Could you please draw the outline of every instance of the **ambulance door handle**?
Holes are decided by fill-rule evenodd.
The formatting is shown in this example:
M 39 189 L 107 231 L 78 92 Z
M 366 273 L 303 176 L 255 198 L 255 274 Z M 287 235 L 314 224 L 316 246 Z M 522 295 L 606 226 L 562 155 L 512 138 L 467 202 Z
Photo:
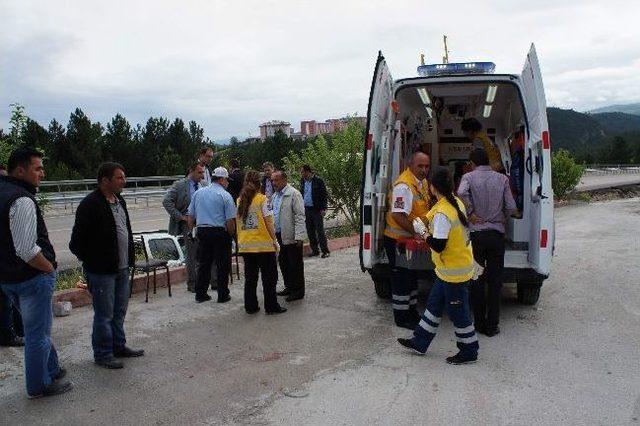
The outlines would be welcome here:
M 525 163 L 525 168 L 529 175 L 532 175 L 532 161 L 531 159 L 532 155 L 532 151 L 529 147 L 528 151 L 528 155 L 529 154 Z

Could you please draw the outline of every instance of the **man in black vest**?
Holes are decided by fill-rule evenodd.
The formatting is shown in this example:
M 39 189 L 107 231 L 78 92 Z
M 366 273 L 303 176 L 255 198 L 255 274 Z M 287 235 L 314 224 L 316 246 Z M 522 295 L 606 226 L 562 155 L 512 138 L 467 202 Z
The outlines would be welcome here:
M 56 281 L 56 266 L 55 255 L 41 211 L 36 202 L 35 195 L 44 173 L 41 153 L 31 148 L 18 148 L 11 154 L 8 164 L 9 176 L 0 176 L 0 285 L 3 291 L 21 311 L 25 335 L 25 375 L 27 392 L 30 398 L 34 398 L 59 394 L 69 391 L 72 387 L 72 383 L 61 381 L 67 371 L 58 365 L 57 353 L 51 342 L 52 310 L 52 298 Z
M 109 162 L 101 164 L 97 174 L 98 188 L 84 198 L 77 209 L 69 247 L 82 263 L 89 290 L 92 295 L 94 312 L 92 342 L 95 364 L 110 369 L 121 369 L 124 365 L 117 358 L 138 357 L 144 355 L 144 350 L 133 350 L 126 346 L 124 324 L 130 292 L 128 270 L 135 262 L 135 254 L 129 217 L 125 201 L 120 195 L 126 183 L 124 167 L 118 163 Z

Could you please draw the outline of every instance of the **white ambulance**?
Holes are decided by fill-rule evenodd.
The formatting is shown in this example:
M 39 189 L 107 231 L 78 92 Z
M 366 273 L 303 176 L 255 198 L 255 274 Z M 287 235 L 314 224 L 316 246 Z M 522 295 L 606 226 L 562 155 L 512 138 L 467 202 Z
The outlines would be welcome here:
M 546 112 L 546 100 L 536 51 L 532 44 L 521 75 L 494 74 L 495 64 L 488 62 L 435 64 L 418 66 L 419 77 L 393 80 L 383 56 L 379 53 L 373 77 L 369 102 L 365 139 L 361 194 L 360 260 L 362 269 L 369 272 L 375 284 L 376 294 L 387 299 L 390 293 L 390 270 L 383 245 L 387 196 L 394 181 L 404 169 L 411 153 L 419 149 L 431 155 L 432 169 L 438 165 L 450 168 L 452 174 L 459 178 L 473 146 L 460 130 L 460 122 L 467 117 L 476 117 L 501 154 L 503 166 L 510 178 L 522 218 L 509 218 L 506 227 L 505 282 L 516 282 L 519 302 L 534 305 L 538 300 L 542 283 L 549 276 L 554 245 L 553 192 L 551 182 L 550 140 Z

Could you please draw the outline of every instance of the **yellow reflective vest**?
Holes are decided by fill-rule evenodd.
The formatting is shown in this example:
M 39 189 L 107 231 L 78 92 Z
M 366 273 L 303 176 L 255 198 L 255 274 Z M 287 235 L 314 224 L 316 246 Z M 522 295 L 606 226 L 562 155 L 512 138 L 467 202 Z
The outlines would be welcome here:
M 474 270 L 474 262 L 471 242 L 468 229 L 460 221 L 456 209 L 443 196 L 426 215 L 429 225 L 430 232 L 433 236 L 433 220 L 436 214 L 440 213 L 444 214 L 451 223 L 451 228 L 445 248 L 440 254 L 432 249 L 432 259 L 435 265 L 435 273 L 441 279 L 449 283 L 462 283 L 468 281 L 472 278 Z M 464 206 L 461 200 L 456 197 L 454 197 L 461 211 L 466 214 Z
M 484 131 L 480 131 L 476 136 L 476 138 L 481 140 L 484 149 L 487 153 L 489 160 L 490 165 L 494 171 L 499 171 L 504 169 L 502 162 L 500 151 L 498 149 Z
M 406 184 L 411 190 L 413 197 L 412 208 L 408 218 L 411 223 L 415 218 L 423 216 L 429 211 L 429 200 L 428 183 L 426 179 L 422 179 L 421 188 L 418 185 L 418 180 L 408 167 L 397 179 L 392 186 L 394 187 L 400 184 Z M 388 211 L 386 214 L 386 225 L 384 235 L 391 238 L 396 239 L 403 237 L 411 237 L 413 234 L 406 231 L 395 221 L 391 212 L 393 200 L 393 188 L 388 195 Z
M 252 200 L 246 220 L 242 221 L 241 217 L 238 215 L 237 220 L 238 226 L 237 230 L 238 242 L 238 249 L 239 253 L 252 253 L 275 252 L 273 241 L 267 229 L 262 211 L 262 205 L 266 202 L 267 198 L 264 194 L 256 194 Z

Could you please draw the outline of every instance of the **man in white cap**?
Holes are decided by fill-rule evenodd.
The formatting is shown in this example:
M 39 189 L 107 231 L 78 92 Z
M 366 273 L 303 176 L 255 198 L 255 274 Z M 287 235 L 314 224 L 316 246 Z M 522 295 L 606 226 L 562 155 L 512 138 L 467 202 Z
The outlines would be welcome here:
M 214 262 L 217 268 L 217 281 L 218 303 L 224 303 L 230 300 L 228 285 L 228 281 L 231 268 L 231 253 L 232 241 L 235 231 L 236 206 L 232 197 L 226 189 L 229 182 L 229 175 L 227 169 L 223 167 L 218 167 L 213 170 L 211 185 L 196 191 L 193 195 L 188 209 L 189 223 L 190 227 L 196 227 L 196 236 L 198 240 L 197 259 L 198 264 L 195 291 L 195 300 L 199 303 L 211 300 L 211 296 L 206 293 L 211 276 L 211 267 Z

